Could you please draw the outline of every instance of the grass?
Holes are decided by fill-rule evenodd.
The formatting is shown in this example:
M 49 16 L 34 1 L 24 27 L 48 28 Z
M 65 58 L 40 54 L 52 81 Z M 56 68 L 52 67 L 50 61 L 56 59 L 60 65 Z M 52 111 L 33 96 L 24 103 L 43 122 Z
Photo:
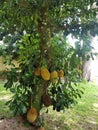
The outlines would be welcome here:
M 67 110 L 66 109 L 64 113 L 62 112 L 58 113 L 53 111 L 51 107 L 48 114 L 48 117 L 45 113 L 46 120 L 47 118 L 46 124 L 48 124 L 47 129 L 48 130 L 53 130 L 53 126 L 55 130 L 98 130 L 98 86 L 91 83 L 84 83 L 79 86 L 84 87 L 85 87 L 84 96 L 83 94 L 81 99 L 78 99 L 78 104 L 72 108 Z M 53 125 L 51 129 L 51 123 L 52 121 L 52 125 Z
M 72 108 L 70 109 L 65 110 L 65 112 L 56 112 L 52 110 L 52 107 L 49 108 L 49 110 L 48 114 L 46 113 L 45 113 L 47 109 L 46 108 L 42 110 L 42 114 L 45 119 L 45 126 L 47 130 L 98 130 L 98 86 L 93 84 L 94 83 L 83 83 L 79 85 L 81 86 L 79 87 L 85 87 L 85 89 L 84 94 L 83 94 L 81 99 L 78 99 L 78 104 Z M 4 86 L 3 88 L 3 83 L 1 83 L 0 86 L 0 119 L 3 116 L 8 118 L 11 117 L 11 113 L 8 108 L 5 104 L 6 100 L 8 100 L 8 99 L 10 92 L 5 90 Z
M 0 119 L 5 118 L 5 117 L 8 118 L 12 116 L 12 114 L 9 109 L 8 106 L 5 105 L 6 101 L 8 101 L 9 97 L 10 99 L 11 93 L 8 91 L 3 87 L 4 83 L 1 82 L 0 85 Z

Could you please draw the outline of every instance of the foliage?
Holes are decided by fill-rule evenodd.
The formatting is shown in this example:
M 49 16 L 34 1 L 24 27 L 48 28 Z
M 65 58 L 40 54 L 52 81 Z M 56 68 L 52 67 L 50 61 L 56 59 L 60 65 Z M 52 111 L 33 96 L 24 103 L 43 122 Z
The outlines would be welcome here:
M 9 56 L 11 61 L 14 57 L 18 62 L 20 66 L 16 68 L 10 61 L 12 68 L 6 72 L 4 72 L 6 75 L 8 80 L 5 84 L 5 87 L 15 94 L 13 97 L 8 103 L 10 107 L 16 114 L 20 114 L 22 115 L 26 113 L 32 106 L 36 108 L 39 113 L 43 105 L 42 98 L 44 94 L 49 93 L 53 107 L 53 109 L 58 111 L 62 110 L 66 107 L 67 108 L 72 104 L 76 104 L 76 98 L 81 97 L 82 91 L 77 87 L 77 83 L 81 80 L 80 74 L 81 72 L 79 66 L 81 63 L 79 58 L 80 54 L 79 50 L 72 47 L 66 40 L 66 35 L 70 34 L 70 33 L 79 38 L 83 37 L 88 34 L 90 30 L 89 26 L 91 25 L 91 22 L 96 22 L 97 27 L 96 13 L 97 7 L 93 5 L 97 1 L 93 0 L 86 1 L 88 0 L 71 0 L 67 1 L 63 0 L 47 0 L 49 1 L 43 0 L 15 0 L 11 1 L 9 0 L 5 0 L 0 2 L 0 20 L 1 38 L 4 42 L 5 47 L 4 56 Z M 49 72 L 63 70 L 65 76 L 58 77 L 56 82 L 54 83 L 50 80 L 47 81 L 42 78 L 41 75 L 37 76 L 34 73 L 38 67 L 48 69 Z M 87 30 L 84 32 L 83 30 L 88 26 Z M 92 32 L 96 32 L 95 30 Z
M 11 89 L 9 90 L 14 93 L 14 95 L 11 101 L 7 102 L 9 103 L 11 102 L 10 106 L 13 111 L 14 109 L 15 114 L 24 114 L 28 108 L 29 108 L 32 103 L 29 102 L 30 94 L 32 94 L 33 98 L 38 94 L 39 88 L 41 83 L 44 87 L 43 92 L 45 93 L 49 92 L 53 101 L 53 109 L 59 111 L 64 109 L 64 107 L 67 107 L 68 108 L 71 104 L 76 103 L 75 98 L 81 94 L 83 92 L 80 90 L 75 86 L 78 81 L 79 83 L 79 77 L 80 71 L 75 67 L 79 65 L 79 60 L 77 56 L 76 58 L 76 50 L 73 48 L 69 46 L 68 48 L 66 45 L 66 41 L 62 41 L 59 46 L 58 44 L 57 41 L 58 41 L 56 36 L 56 42 L 52 40 L 52 50 L 53 48 L 51 55 L 51 64 L 49 68 L 50 73 L 53 70 L 59 71 L 61 69 L 63 69 L 65 75 L 65 79 L 59 78 L 56 84 L 51 82 L 50 80 L 48 81 L 47 82 L 42 79 L 41 78 L 34 75 L 34 72 L 36 68 L 39 64 L 39 60 L 36 58 L 39 58 L 39 53 L 35 53 L 36 49 L 33 52 L 33 49 L 37 47 L 35 47 L 31 45 L 30 48 L 27 43 L 25 47 L 24 45 L 22 46 L 21 44 L 19 52 L 20 56 L 19 58 L 21 62 L 19 66 L 19 68 L 12 68 L 10 72 L 5 72 L 5 76 L 6 75 L 8 80 L 5 86 L 7 89 Z M 41 66 L 46 67 L 46 62 L 44 58 Z M 62 83 L 62 80 L 66 80 L 64 81 Z M 28 42 L 24 42 L 24 44 L 26 43 Z M 37 44 L 34 45 L 37 46 Z M 58 45 L 59 47 L 57 48 Z M 34 59 L 32 58 L 35 57 Z M 66 52 L 65 50 L 66 48 Z M 33 55 L 34 53 L 34 57 Z M 21 97 L 21 101 L 20 99 Z
M 83 130 L 81 129 L 85 130 L 94 129 L 98 128 L 98 110 L 97 112 L 98 104 L 98 97 L 97 99 L 98 93 L 97 94 L 98 89 L 97 85 L 94 85 L 96 84 L 89 82 L 90 83 L 86 82 L 85 82 L 80 84 L 79 85 L 78 87 L 82 88 L 81 87 L 85 88 L 84 94 L 83 94 L 81 99 L 78 98 L 78 104 L 77 104 L 72 108 L 70 108 L 66 110 L 63 113 L 62 111 L 58 113 L 52 110 L 52 109 L 50 106 L 48 113 L 48 117 L 46 113 L 45 114 L 46 109 L 44 109 L 46 108 L 42 109 L 42 116 L 43 114 L 45 119 L 46 117 L 46 124 L 45 122 L 47 130 L 52 130 L 54 128 L 55 130 L 55 128 L 59 130 L 63 129 L 65 130 L 69 129 L 67 130 L 76 130 L 74 129 Z M 92 122 L 94 121 L 95 123 Z
M 98 33 L 97 27 L 98 29 L 98 24 L 95 18 L 97 10 L 96 4 L 97 6 L 96 0 L 92 0 L 86 1 L 87 0 L 79 1 L 80 0 L 74 1 L 65 1 L 61 0 L 59 1 L 55 1 L 51 0 L 50 2 L 46 2 L 45 0 L 41 1 L 37 0 L 38 1 L 22 0 L 18 1 L 18 0 L 9 1 L 3 0 L 5 1 L 0 1 L 1 2 L 0 7 L 1 7 L 0 14 L 1 21 L 0 22 L 0 39 L 4 41 L 5 45 L 4 44 L 5 47 L 2 52 L 3 53 L 11 54 L 15 59 L 17 56 L 17 51 L 18 47 L 17 45 L 17 41 L 20 40 L 22 35 L 30 33 L 36 33 L 39 19 L 40 19 L 41 22 L 41 18 L 43 19 L 41 14 L 41 10 L 43 13 L 43 9 L 41 8 L 45 8 L 45 4 L 48 3 L 47 5 L 49 5 L 49 11 L 47 15 L 49 15 L 48 21 L 48 25 L 52 33 L 52 35 L 62 30 L 63 30 L 65 36 L 71 33 L 71 34 L 77 38 L 82 38 L 78 40 L 80 40 L 84 37 L 88 35 L 88 33 L 94 36 Z M 10 25 L 9 23 L 10 20 Z M 28 7 L 29 5 L 29 9 Z

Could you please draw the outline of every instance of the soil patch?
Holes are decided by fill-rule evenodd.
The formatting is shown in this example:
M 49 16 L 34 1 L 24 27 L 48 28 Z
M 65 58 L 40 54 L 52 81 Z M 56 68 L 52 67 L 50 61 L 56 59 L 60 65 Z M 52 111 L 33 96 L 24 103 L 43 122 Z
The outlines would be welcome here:
M 0 122 L 0 130 L 37 130 L 32 126 L 26 126 L 26 124 L 21 120 L 23 119 L 16 117 L 18 118 L 5 119 L 1 119 Z

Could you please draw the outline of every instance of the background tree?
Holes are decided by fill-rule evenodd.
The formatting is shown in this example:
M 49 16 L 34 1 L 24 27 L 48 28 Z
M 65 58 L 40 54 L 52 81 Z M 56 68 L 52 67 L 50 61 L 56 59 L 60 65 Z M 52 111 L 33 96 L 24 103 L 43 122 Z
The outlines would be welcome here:
M 80 88 L 77 87 L 77 84 L 80 80 L 80 71 L 79 67 L 80 61 L 79 57 L 80 51 L 76 51 L 79 50 L 74 48 L 69 44 L 67 43 L 66 39 L 66 35 L 71 34 L 79 39 L 81 39 L 88 35 L 88 31 L 90 32 L 91 23 L 94 23 L 93 26 L 96 27 L 98 26 L 96 19 L 96 15 L 97 7 L 93 7 L 94 4 L 98 5 L 95 0 L 68 0 L 70 1 L 64 0 L 19 0 L 5 0 L 0 2 L 0 28 L 1 32 L 0 34 L 1 38 L 6 46 L 5 47 L 3 53 L 10 61 L 14 58 L 19 62 L 19 67 L 16 68 L 12 62 L 9 63 L 13 66 L 9 72 L 5 72 L 8 80 L 5 84 L 5 87 L 15 94 L 8 103 L 8 104 L 15 114 L 23 115 L 26 114 L 27 116 L 27 120 L 31 123 L 39 120 L 40 110 L 42 109 L 43 105 L 47 107 L 53 104 L 53 109 L 58 111 L 62 110 L 66 107 L 67 108 L 76 103 L 76 99 L 79 95 L 80 98 L 82 92 Z M 96 28 L 92 31 L 96 33 Z

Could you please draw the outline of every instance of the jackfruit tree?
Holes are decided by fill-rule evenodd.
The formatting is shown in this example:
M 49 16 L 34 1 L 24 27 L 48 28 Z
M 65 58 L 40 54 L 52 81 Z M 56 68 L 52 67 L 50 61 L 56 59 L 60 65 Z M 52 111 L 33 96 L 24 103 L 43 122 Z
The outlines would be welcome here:
M 53 106 L 53 110 L 60 111 L 70 107 L 71 105 L 76 104 L 77 97 L 80 97 L 83 92 L 77 85 L 81 80 L 81 73 L 79 65 L 81 65 L 81 56 L 79 51 L 67 42 L 66 37 L 69 34 L 71 34 L 79 40 L 84 39 L 88 39 L 90 35 L 94 35 L 98 33 L 97 28 L 98 24 L 97 23 L 96 14 L 97 8 L 97 4 L 96 0 L 4 0 L 0 2 L 0 38 L 3 42 L 5 46 L 3 53 L 3 55 L 5 58 L 6 64 L 10 64 L 11 68 L 6 70 L 5 73 L 7 80 L 5 84 L 5 88 L 10 90 L 14 94 L 11 100 L 7 102 L 10 108 L 14 113 L 16 115 L 26 115 L 27 119 L 30 123 L 35 123 L 38 121 L 40 114 L 40 110 L 45 107 Z M 12 63 L 13 59 L 17 60 L 19 66 L 17 67 Z

